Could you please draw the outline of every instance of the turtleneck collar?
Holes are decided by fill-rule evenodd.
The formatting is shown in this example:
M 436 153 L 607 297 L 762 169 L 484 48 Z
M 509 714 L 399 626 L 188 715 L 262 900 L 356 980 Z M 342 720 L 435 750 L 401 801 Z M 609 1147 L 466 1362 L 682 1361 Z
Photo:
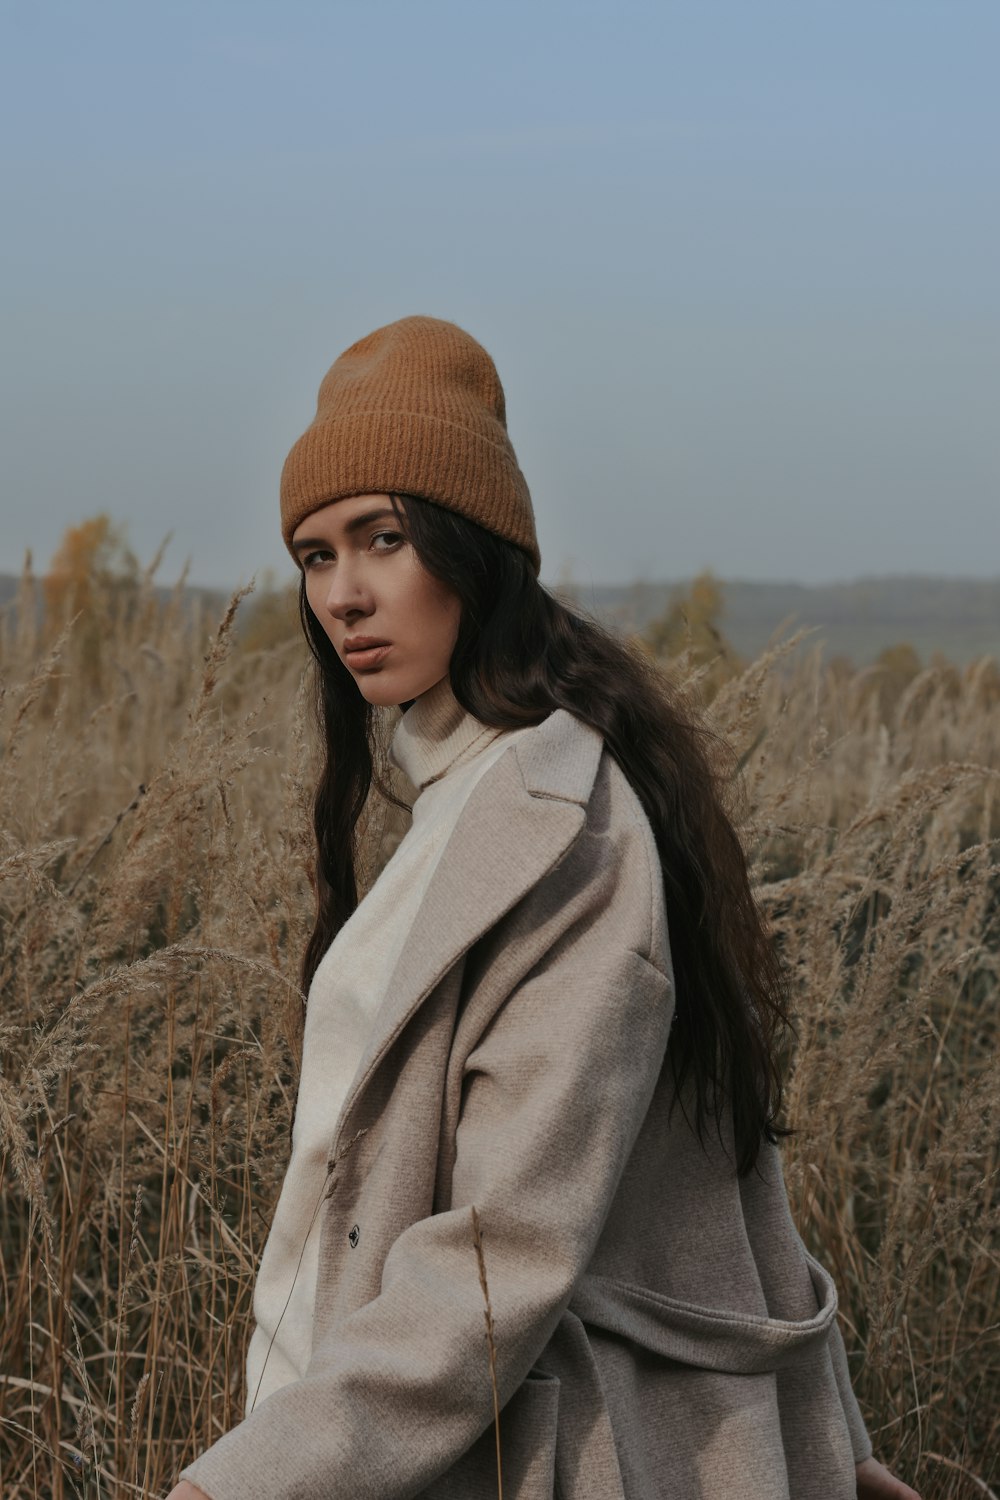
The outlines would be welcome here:
M 439 682 L 416 698 L 402 716 L 394 732 L 390 748 L 390 758 L 419 791 L 442 777 L 455 765 L 471 760 L 503 731 L 484 724 L 465 710 L 455 697 L 447 674 Z

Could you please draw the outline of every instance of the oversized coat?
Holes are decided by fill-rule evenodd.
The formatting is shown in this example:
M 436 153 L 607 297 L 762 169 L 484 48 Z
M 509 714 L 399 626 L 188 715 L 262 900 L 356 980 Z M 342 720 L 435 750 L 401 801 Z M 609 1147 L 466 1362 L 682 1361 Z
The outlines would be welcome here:
M 215 1500 L 487 1500 L 498 1493 L 493 1393 L 471 1207 L 477 1207 L 493 1321 L 503 1491 L 508 1500 L 847 1500 L 855 1494 L 855 1463 L 872 1451 L 850 1384 L 831 1277 L 806 1251 L 790 1216 L 777 1150 L 765 1144 L 757 1171 L 739 1179 L 733 1164 L 731 1122 L 699 1142 L 678 1104 L 664 1059 L 673 1011 L 673 984 L 662 878 L 651 827 L 629 782 L 597 732 L 565 710 L 556 710 L 530 734 L 518 737 L 473 789 L 436 868 L 330 1141 L 311 1358 L 305 1377 L 276 1390 L 181 1472 Z

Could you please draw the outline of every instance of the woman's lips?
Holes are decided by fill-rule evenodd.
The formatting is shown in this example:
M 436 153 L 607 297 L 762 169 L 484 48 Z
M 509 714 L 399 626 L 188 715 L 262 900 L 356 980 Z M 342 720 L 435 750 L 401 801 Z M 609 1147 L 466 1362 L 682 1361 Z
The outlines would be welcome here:
M 391 645 L 383 645 L 379 646 L 349 650 L 345 654 L 347 664 L 354 670 L 370 668 L 380 663 L 386 654 L 391 649 Z

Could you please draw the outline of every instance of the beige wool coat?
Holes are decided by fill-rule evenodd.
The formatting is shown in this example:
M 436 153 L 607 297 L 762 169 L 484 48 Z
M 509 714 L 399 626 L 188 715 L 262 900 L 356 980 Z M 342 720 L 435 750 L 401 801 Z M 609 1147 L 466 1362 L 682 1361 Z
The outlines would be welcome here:
M 497 1494 L 493 1398 L 471 1209 L 479 1211 L 494 1326 L 505 1500 L 847 1500 L 855 1494 L 854 1467 L 872 1448 L 850 1386 L 832 1279 L 806 1252 L 790 1216 L 776 1148 L 764 1146 L 758 1171 L 741 1180 L 733 1170 L 731 1127 L 701 1145 L 672 1101 L 670 1068 L 662 1066 L 673 1012 L 673 986 L 662 880 L 652 831 L 634 791 L 598 733 L 563 709 L 510 746 L 473 789 L 434 874 L 331 1139 L 323 1214 L 312 1358 L 304 1378 L 276 1390 L 181 1472 L 215 1500 L 487 1500 Z

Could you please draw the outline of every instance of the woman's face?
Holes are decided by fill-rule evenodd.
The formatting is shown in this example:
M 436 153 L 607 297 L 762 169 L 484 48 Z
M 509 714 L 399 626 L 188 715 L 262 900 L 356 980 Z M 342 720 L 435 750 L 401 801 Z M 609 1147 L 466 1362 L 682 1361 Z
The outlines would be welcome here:
M 368 702 L 386 707 L 410 701 L 445 677 L 459 629 L 460 601 L 456 593 L 424 569 L 412 544 L 405 538 L 388 494 L 368 494 L 337 500 L 308 515 L 293 532 L 292 545 L 302 567 L 309 606 Z M 383 649 L 351 650 L 367 644 L 366 637 L 385 645 Z

